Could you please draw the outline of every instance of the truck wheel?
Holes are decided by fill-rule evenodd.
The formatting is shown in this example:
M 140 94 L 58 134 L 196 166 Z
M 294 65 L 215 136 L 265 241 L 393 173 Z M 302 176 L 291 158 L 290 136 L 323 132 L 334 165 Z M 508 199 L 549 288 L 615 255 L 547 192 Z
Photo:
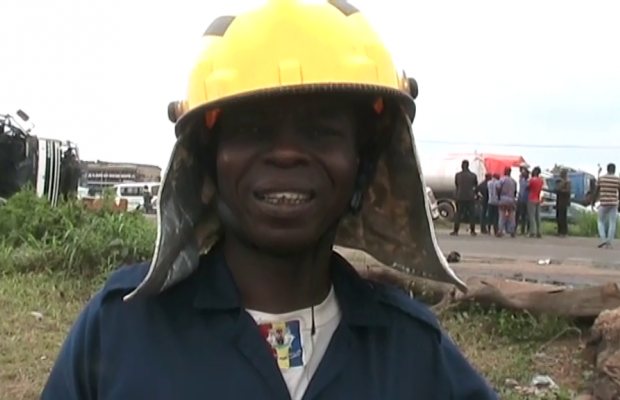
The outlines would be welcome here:
M 455 214 L 455 210 L 453 205 L 449 202 L 442 202 L 438 204 L 438 209 L 440 216 L 441 219 L 445 221 L 452 222 Z

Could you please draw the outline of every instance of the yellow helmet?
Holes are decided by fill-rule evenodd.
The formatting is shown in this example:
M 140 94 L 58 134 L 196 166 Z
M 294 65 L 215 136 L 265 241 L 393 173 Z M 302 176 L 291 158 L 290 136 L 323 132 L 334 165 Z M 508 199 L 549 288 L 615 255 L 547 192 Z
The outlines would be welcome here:
M 222 16 L 212 22 L 203 35 L 204 45 L 197 62 L 191 71 L 186 100 L 170 103 L 168 110 L 169 119 L 177 124 L 177 135 L 184 120 L 216 109 L 230 101 L 275 93 L 295 93 L 320 90 L 376 93 L 378 97 L 396 97 L 411 120 L 415 113 L 414 99 L 417 95 L 417 83 L 396 69 L 390 53 L 370 24 L 356 8 L 344 0 L 333 0 L 318 4 L 302 0 L 268 0 L 266 5 L 236 16 Z

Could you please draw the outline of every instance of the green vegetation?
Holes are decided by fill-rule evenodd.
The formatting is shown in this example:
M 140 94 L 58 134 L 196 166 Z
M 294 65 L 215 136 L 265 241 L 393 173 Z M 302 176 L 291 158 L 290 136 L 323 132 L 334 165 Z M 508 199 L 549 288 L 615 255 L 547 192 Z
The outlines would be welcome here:
M 575 223 L 569 225 L 569 236 L 582 237 L 598 237 L 598 230 L 597 213 L 583 213 L 578 216 Z M 544 235 L 554 235 L 557 231 L 556 223 L 544 221 L 542 225 L 542 230 Z M 616 238 L 620 238 L 620 229 L 616 229 Z
M 38 198 L 31 192 L 25 191 L 16 195 L 0 208 L 0 231 L 2 235 L 0 243 L 0 263 L 2 274 L 36 272 L 56 273 L 65 277 L 94 278 L 106 273 L 120 265 L 146 259 L 151 255 L 156 233 L 155 226 L 147 220 L 139 212 L 125 213 L 112 212 L 111 207 L 105 206 L 97 211 L 87 210 L 81 203 L 67 203 L 53 209 L 44 199 Z
M 582 332 L 570 322 L 560 318 L 543 317 L 537 318 L 525 313 L 515 314 L 498 310 L 484 311 L 473 305 L 468 311 L 447 313 L 441 316 L 442 324 L 453 339 L 457 342 L 468 358 L 489 381 L 493 384 L 503 400 L 547 399 L 564 400 L 574 399 L 581 389 L 584 382 L 592 373 L 592 366 L 581 358 Z M 537 395 L 531 392 L 531 380 L 536 376 L 550 376 L 558 386 L 557 390 L 543 390 Z M 514 387 L 515 383 L 522 387 Z
M 0 400 L 37 399 L 43 384 L 67 332 L 80 309 L 99 287 L 111 270 L 124 263 L 130 263 L 150 257 L 155 237 L 155 225 L 138 213 L 117 213 L 106 207 L 98 211 L 90 211 L 76 203 L 69 203 L 53 208 L 30 192 L 23 192 L 10 199 L 7 204 L 0 207 L 0 292 L 0 366 Z M 577 360 L 580 338 L 579 331 L 568 322 L 558 319 L 537 319 L 525 314 L 516 315 L 498 311 L 484 312 L 473 307 L 468 312 L 448 311 L 441 316 L 443 324 L 470 359 L 501 393 L 501 399 L 516 400 L 532 398 L 553 399 L 570 399 L 587 372 Z M 560 391 L 541 397 L 533 397 L 508 386 L 507 379 L 527 386 L 534 375 L 549 375 L 560 385 Z

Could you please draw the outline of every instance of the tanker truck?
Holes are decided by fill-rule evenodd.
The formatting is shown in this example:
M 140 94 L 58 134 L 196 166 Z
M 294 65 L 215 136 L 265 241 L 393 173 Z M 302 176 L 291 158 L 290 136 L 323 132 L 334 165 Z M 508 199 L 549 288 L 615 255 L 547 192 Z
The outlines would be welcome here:
M 486 170 L 483 158 L 475 155 L 470 157 L 455 156 L 435 157 L 422 160 L 421 165 L 425 183 L 432 191 L 435 197 L 440 218 L 444 220 L 451 221 L 456 213 L 455 187 L 455 174 L 461 171 L 461 164 L 464 159 L 468 160 L 470 164 L 470 170 L 477 176 L 480 183 L 484 178 Z
M 470 165 L 469 168 L 477 177 L 479 182 L 483 181 L 486 173 L 503 175 L 505 167 L 509 167 L 512 169 L 511 176 L 518 181 L 520 167 L 528 165 L 521 156 L 478 153 L 462 153 L 460 154 L 450 154 L 445 156 L 441 156 L 422 158 L 421 162 L 421 166 L 426 185 L 431 188 L 437 201 L 440 217 L 445 220 L 451 221 L 456 213 L 456 206 L 455 193 L 456 189 L 455 180 L 455 174 L 461 171 L 461 164 L 463 160 L 468 160 Z

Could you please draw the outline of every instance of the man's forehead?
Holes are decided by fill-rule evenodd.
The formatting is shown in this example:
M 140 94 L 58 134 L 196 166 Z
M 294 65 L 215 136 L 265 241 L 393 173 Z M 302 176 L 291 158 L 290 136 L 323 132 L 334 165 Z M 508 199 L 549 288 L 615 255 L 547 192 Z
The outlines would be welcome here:
M 260 100 L 240 103 L 234 106 L 224 109 L 222 113 L 222 118 L 255 118 L 294 117 L 332 118 L 354 116 L 360 109 L 361 103 L 357 102 L 350 98 L 326 94 L 314 95 L 282 96 Z

